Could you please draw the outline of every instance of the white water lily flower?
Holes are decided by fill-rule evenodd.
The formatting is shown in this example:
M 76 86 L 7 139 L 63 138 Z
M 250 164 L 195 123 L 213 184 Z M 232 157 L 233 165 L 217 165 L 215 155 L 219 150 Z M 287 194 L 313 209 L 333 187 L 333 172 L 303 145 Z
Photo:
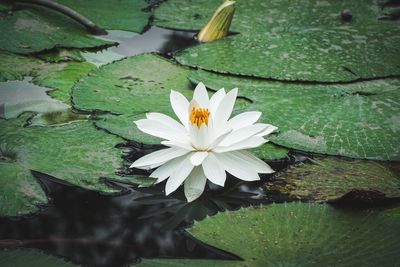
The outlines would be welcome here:
M 238 178 L 247 181 L 260 180 L 258 173 L 270 173 L 274 172 L 266 163 L 244 149 L 254 148 L 268 142 L 262 137 L 276 131 L 276 127 L 268 124 L 256 123 L 261 116 L 261 112 L 252 111 L 242 113 L 230 119 L 238 91 L 236 87 L 227 94 L 223 88 L 217 91 L 210 99 L 203 83 L 199 83 L 195 89 L 193 98 L 190 102 L 179 92 L 171 91 L 170 100 L 173 110 L 179 119 L 181 123 L 166 115 L 159 113 L 146 113 L 147 118 L 135 122 L 138 128 L 145 133 L 164 139 L 161 144 L 169 147 L 152 153 L 137 160 L 132 164 L 130 168 L 151 169 L 156 168 L 149 177 L 157 178 L 156 184 L 167 179 L 166 188 L 166 195 L 172 194 L 183 182 L 185 195 L 189 202 L 195 200 L 203 193 L 207 179 L 217 185 L 224 186 L 226 178 L 226 171 Z

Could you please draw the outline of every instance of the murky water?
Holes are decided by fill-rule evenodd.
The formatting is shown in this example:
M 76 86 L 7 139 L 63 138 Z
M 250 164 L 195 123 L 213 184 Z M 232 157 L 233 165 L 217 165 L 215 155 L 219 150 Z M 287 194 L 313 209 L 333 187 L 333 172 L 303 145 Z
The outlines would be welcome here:
M 31 77 L 27 77 L 21 81 L 16 81 L 0 82 L 0 118 L 6 118 L 4 119 L 14 118 L 26 111 L 42 113 L 63 111 L 68 109 L 69 105 L 54 99 L 47 95 L 47 92 L 53 90 L 51 89 L 35 85 L 29 81 L 33 80 Z

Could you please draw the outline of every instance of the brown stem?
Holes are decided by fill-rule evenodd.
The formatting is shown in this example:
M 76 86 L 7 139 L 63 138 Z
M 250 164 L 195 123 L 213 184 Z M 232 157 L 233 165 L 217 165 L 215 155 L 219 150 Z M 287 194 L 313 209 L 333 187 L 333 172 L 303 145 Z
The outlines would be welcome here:
M 50 0 L 10 0 L 6 2 L 17 4 L 29 4 L 36 5 L 48 8 L 59 12 L 73 19 L 85 27 L 91 34 L 98 35 L 104 35 L 108 33 L 103 29 L 98 26 L 93 22 L 87 18 L 80 14 L 74 10 L 68 7 Z

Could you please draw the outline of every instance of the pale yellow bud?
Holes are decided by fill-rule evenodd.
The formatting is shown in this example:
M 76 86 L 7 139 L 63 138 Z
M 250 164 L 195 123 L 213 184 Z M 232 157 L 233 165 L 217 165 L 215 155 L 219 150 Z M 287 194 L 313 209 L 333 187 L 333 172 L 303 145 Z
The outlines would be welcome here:
M 198 40 L 201 42 L 209 42 L 217 40 L 227 36 L 231 23 L 235 10 L 235 1 L 227 0 L 216 10 L 212 17 L 206 25 L 206 26 L 202 28 L 198 35 Z

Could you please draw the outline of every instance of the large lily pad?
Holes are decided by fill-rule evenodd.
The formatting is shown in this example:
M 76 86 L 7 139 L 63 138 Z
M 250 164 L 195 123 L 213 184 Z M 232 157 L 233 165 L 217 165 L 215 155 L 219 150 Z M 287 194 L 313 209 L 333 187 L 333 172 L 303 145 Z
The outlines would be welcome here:
M 379 9 L 373 1 L 260 1 L 238 1 L 237 12 L 233 21 L 233 30 L 241 33 L 215 42 L 200 45 L 185 50 L 177 54 L 176 59 L 182 64 L 219 72 L 286 80 L 321 81 L 330 82 L 355 80 L 365 78 L 384 77 L 400 74 L 398 63 L 400 59 L 400 24 L 396 22 L 378 20 Z M 203 26 L 206 20 L 219 3 L 212 1 L 177 1 L 166 2 L 156 12 L 155 24 L 170 27 L 198 29 Z M 354 18 L 350 24 L 341 21 L 340 12 L 345 9 L 350 9 Z
M 144 10 L 148 5 L 147 1 L 143 0 L 119 0 L 118 2 L 114 2 L 106 0 L 88 0 L 84 1 L 78 0 L 58 0 L 56 1 L 71 8 L 90 19 L 102 28 L 109 30 L 123 30 L 137 32 L 142 32 L 146 25 L 151 14 L 150 12 L 145 12 Z
M 344 24 L 340 18 L 340 14 L 342 10 L 346 9 L 350 10 L 354 18 L 352 25 L 362 26 L 366 24 L 376 23 L 380 13 L 378 5 L 372 0 L 355 0 L 351 1 L 341 0 L 330 0 L 326 1 L 310 0 L 284 0 L 278 1 L 268 0 L 264 1 L 250 0 L 236 0 L 236 10 L 232 23 L 231 30 L 242 34 L 286 31 L 297 31 L 301 29 L 315 27 L 339 26 Z M 208 20 L 221 3 L 220 1 L 204 0 L 170 0 L 165 2 L 159 7 L 155 11 L 153 24 L 161 27 L 174 28 L 189 30 L 199 30 L 206 24 Z
M 0 18 L 0 49 L 6 50 L 14 53 L 25 54 L 51 49 L 55 47 L 89 48 L 94 47 L 109 46 L 114 44 L 108 41 L 102 40 L 89 35 L 83 27 L 65 16 L 58 13 L 52 12 L 47 9 L 33 7 L 26 10 L 13 12 Z
M 306 204 L 294 203 L 292 204 L 276 204 L 259 208 L 248 208 L 233 212 L 225 212 L 196 223 L 190 231 L 194 236 L 209 244 L 236 254 L 244 259 L 246 263 L 238 263 L 237 266 L 391 266 L 396 262 L 400 261 L 399 249 L 400 245 L 400 222 L 398 218 L 390 217 L 376 211 L 341 211 L 325 204 Z
M 43 253 L 36 250 L 22 249 L 18 249 L 16 250 L 12 250 L 0 251 L 0 266 L 5 267 L 24 267 L 28 266 L 33 267 L 72 267 L 77 266 L 62 259 L 57 257 L 48 255 Z
M 35 181 L 29 172 L 30 169 L 47 173 L 61 178 L 80 186 L 105 191 L 111 191 L 109 187 L 99 182 L 99 177 L 116 177 L 115 172 L 123 165 L 122 151 L 114 146 L 123 140 L 120 138 L 106 133 L 95 128 L 90 121 L 77 122 L 60 127 L 22 127 L 28 116 L 22 116 L 21 118 L 12 120 L 0 120 L 0 144 L 7 147 L 13 156 L 6 156 L 2 162 L 0 172 L 4 180 L 14 179 L 13 183 L 27 186 L 15 187 L 13 191 L 9 192 L 10 188 L 5 186 L 0 188 L 1 196 L 9 196 L 2 200 L 0 215 L 8 215 L 28 212 L 33 210 L 32 195 L 36 195 L 38 189 L 37 185 L 31 186 Z M 37 197 L 43 201 L 40 192 Z
M 279 186 L 281 191 L 288 193 L 290 198 L 306 200 L 324 201 L 333 201 L 341 198 L 349 194 L 354 194 L 361 197 L 363 201 L 368 201 L 381 200 L 387 198 L 400 198 L 400 174 L 392 171 L 387 163 L 379 163 L 371 161 L 351 160 L 328 158 L 315 159 L 309 163 L 303 163 L 298 166 L 293 166 L 279 177 L 287 184 L 282 189 L 282 185 Z M 269 190 L 275 187 L 273 182 L 266 185 Z
M 182 64 L 223 73 L 228 73 L 266 78 L 272 78 L 281 80 L 322 81 L 326 82 L 347 81 L 391 76 L 400 74 L 399 61 L 400 63 L 400 28 L 386 27 L 372 25 L 362 29 L 358 29 L 344 26 L 333 29 L 316 29 L 295 33 L 284 33 L 276 35 L 250 36 L 242 35 L 232 36 L 219 41 L 200 45 L 187 49 L 177 54 L 176 59 Z
M 190 83 L 187 78 L 189 70 L 173 63 L 154 54 L 143 54 L 100 67 L 81 79 L 74 88 L 72 94 L 74 107 L 80 110 L 109 112 L 115 114 L 119 114 L 119 116 L 106 116 L 96 121 L 97 126 L 127 139 L 132 139 L 139 142 L 150 144 L 159 144 L 160 140 L 143 133 L 138 130 L 132 121 L 144 118 L 146 112 L 160 112 L 175 117 L 169 102 L 169 95 L 171 90 L 175 90 L 180 92 L 190 99 L 193 93 Z M 268 159 L 273 158 L 282 158 L 286 156 L 287 150 L 282 148 L 275 150 L 274 146 L 267 145 L 265 150 L 259 148 L 257 151 Z M 248 105 L 247 101 L 243 100 L 238 100 L 238 106 L 244 107 Z
M 305 151 L 359 158 L 386 160 L 400 160 L 400 107 L 397 102 L 400 96 L 400 79 L 386 79 L 346 84 L 321 84 L 289 83 L 241 78 L 202 71 L 195 71 L 190 74 L 189 78 L 195 83 L 202 80 L 210 89 L 217 89 L 223 86 L 227 88 L 234 87 L 239 87 L 239 94 L 252 101 L 245 109 L 263 111 L 262 121 L 276 125 L 279 129 L 279 134 L 270 138 L 275 143 L 283 146 Z

